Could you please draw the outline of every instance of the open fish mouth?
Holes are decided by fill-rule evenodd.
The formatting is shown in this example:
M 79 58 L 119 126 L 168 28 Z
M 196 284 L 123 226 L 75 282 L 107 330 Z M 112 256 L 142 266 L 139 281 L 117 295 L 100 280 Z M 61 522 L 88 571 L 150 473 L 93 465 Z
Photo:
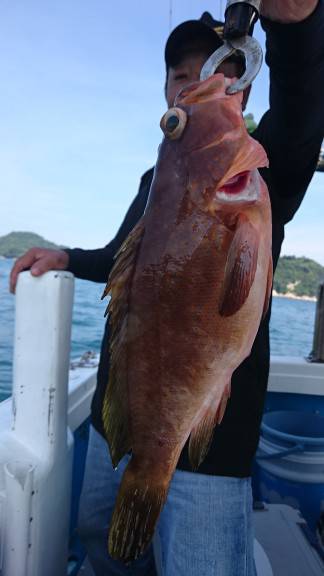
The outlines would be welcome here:
M 260 192 L 259 189 L 259 182 L 257 176 L 257 170 L 247 171 L 241 172 L 224 182 L 216 192 L 216 196 L 218 200 L 229 203 L 246 202 L 251 202 L 256 201 L 259 197 Z

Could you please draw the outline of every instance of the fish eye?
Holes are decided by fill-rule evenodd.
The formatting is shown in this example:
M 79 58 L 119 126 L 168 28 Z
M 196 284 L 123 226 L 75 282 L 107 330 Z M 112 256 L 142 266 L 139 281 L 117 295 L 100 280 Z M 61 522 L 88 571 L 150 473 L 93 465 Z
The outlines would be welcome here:
M 180 138 L 186 125 L 187 119 L 187 115 L 185 111 L 177 107 L 173 107 L 168 110 L 164 115 L 161 120 L 160 124 L 161 128 L 165 135 L 167 137 L 172 140 Z

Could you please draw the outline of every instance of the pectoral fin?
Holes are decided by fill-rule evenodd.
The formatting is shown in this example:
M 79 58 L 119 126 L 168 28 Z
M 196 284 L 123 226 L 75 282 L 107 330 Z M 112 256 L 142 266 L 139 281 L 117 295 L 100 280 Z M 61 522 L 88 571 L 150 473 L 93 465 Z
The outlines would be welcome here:
M 102 419 L 105 435 L 109 445 L 113 464 L 115 468 L 120 460 L 131 448 L 131 440 L 128 425 L 129 420 L 128 415 L 127 363 L 127 343 L 128 309 L 129 294 L 137 257 L 144 231 L 144 225 L 141 219 L 131 232 L 117 254 L 115 264 L 110 274 L 103 297 L 110 294 L 111 298 L 108 307 L 110 327 L 110 361 L 109 378 L 104 397 L 102 411 Z
M 242 215 L 239 219 L 236 231 L 229 249 L 225 270 L 222 299 L 220 301 L 219 312 L 221 316 L 230 316 L 238 312 L 245 302 L 248 296 L 254 280 L 257 264 L 259 240 L 258 233 L 246 217 Z

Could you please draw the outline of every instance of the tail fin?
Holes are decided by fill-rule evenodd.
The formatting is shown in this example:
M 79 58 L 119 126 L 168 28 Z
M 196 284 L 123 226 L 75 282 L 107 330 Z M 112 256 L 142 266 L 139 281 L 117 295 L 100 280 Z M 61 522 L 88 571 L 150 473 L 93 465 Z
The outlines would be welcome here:
M 125 471 L 119 491 L 110 526 L 109 537 L 109 552 L 112 557 L 127 563 L 135 559 L 141 555 L 149 544 L 153 536 L 155 527 L 160 513 L 166 499 L 169 482 L 163 476 L 163 481 L 157 483 L 155 478 L 141 475 L 141 471 L 130 462 Z

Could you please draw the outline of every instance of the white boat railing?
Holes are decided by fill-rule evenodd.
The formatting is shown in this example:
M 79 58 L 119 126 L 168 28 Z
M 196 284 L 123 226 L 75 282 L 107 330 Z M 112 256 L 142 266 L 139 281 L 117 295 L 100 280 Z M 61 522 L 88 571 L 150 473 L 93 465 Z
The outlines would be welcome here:
M 75 364 L 69 371 L 70 339 L 74 284 L 73 276 L 66 272 L 50 272 L 38 278 L 32 277 L 28 271 L 20 274 L 17 286 L 12 397 L 0 404 L 0 576 L 66 576 L 67 566 L 67 550 L 71 489 L 73 446 L 72 434 L 89 416 L 91 399 L 95 386 L 97 366 L 97 359 Z M 324 396 L 324 364 L 309 363 L 304 358 L 271 357 L 269 391 Z
M 306 358 L 287 356 L 271 356 L 269 380 L 268 385 L 268 392 L 284 393 L 315 396 L 324 396 L 324 364 L 309 362 Z

